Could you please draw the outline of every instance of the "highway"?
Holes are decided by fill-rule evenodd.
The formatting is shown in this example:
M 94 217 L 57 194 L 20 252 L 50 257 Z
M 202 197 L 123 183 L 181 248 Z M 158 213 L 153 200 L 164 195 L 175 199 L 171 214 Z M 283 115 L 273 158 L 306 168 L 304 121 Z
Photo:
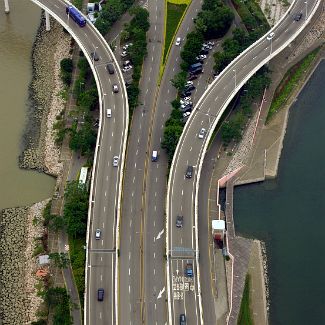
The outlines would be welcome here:
M 108 45 L 90 22 L 85 27 L 81 28 L 65 13 L 66 2 L 58 0 L 31 0 L 45 9 L 67 29 L 83 50 L 92 68 L 98 89 L 101 109 L 99 130 L 95 158 L 96 164 L 93 169 L 89 215 L 89 236 L 87 240 L 87 249 L 88 255 L 87 264 L 87 276 L 85 304 L 85 324 L 116 324 L 116 301 L 115 297 L 116 291 L 116 259 L 118 242 L 117 233 L 119 216 L 120 196 L 120 189 L 123 171 L 124 153 L 128 128 L 128 109 L 127 96 L 122 75 L 115 62 L 115 73 L 111 76 L 106 69 L 106 64 L 114 59 Z M 104 301 L 97 301 L 97 291 L 99 287 L 105 289 Z M 99 61 L 92 61 L 90 53 L 95 51 L 99 57 Z M 117 168 L 112 165 L 114 156 L 119 156 L 119 164 Z M 95 229 L 101 229 L 101 239 L 95 240 Z M 105 111 L 109 107 L 112 111 L 112 117 L 107 119 Z M 111 87 L 118 84 L 119 92 L 114 94 Z
M 288 43 L 294 39 L 296 31 L 301 29 L 305 21 L 305 16 L 299 21 L 294 21 L 293 14 L 300 12 L 305 13 L 311 13 L 317 2 L 308 0 L 307 4 L 301 1 L 294 3 L 290 13 L 273 29 L 274 37 L 268 41 L 267 34 L 259 40 L 225 69 L 212 84 L 201 98 L 192 113 L 186 125 L 176 150 L 169 178 L 167 200 L 167 228 L 168 234 L 167 238 L 168 260 L 167 266 L 168 282 L 169 323 L 176 324 L 180 313 L 185 313 L 189 324 L 203 324 L 204 305 L 202 310 L 200 295 L 198 289 L 199 271 L 197 263 L 199 257 L 198 250 L 198 239 L 196 229 L 199 225 L 197 212 L 198 186 L 200 175 L 200 170 L 209 141 L 213 131 L 226 107 L 235 94 L 242 86 L 257 70 L 281 50 L 281 46 Z M 194 271 L 194 278 L 184 277 L 184 269 L 187 263 L 192 263 Z M 184 223 L 182 228 L 175 228 L 176 215 L 183 215 Z M 193 177 L 189 179 L 184 176 L 188 165 L 195 167 Z M 202 269 L 201 276 L 210 276 L 209 265 L 199 265 Z M 175 293 L 175 287 L 183 289 L 184 298 L 180 304 L 179 298 Z M 189 294 L 184 290 L 185 286 L 191 286 L 197 294 Z M 201 128 L 205 128 L 207 132 L 202 140 L 198 136 Z M 207 324 L 211 324 L 210 320 L 205 320 Z M 181 289 L 178 294 L 183 294 Z

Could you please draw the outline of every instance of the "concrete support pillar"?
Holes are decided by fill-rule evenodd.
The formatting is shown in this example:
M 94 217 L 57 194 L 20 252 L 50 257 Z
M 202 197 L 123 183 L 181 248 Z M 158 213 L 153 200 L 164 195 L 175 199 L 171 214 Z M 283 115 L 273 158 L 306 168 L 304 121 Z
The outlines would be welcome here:
M 48 12 L 46 10 L 45 12 L 46 26 L 46 31 L 50 31 L 50 16 Z
M 8 14 L 10 10 L 9 9 L 9 0 L 4 0 L 5 9 L 5 13 L 7 13 Z

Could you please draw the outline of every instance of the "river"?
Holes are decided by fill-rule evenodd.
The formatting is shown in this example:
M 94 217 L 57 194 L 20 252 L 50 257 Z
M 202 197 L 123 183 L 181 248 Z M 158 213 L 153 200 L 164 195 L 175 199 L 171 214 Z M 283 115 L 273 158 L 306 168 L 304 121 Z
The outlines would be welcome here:
M 1 64 L 0 71 L 0 96 L 1 100 L 0 107 L 1 116 L 0 121 L 0 146 L 1 150 L 0 169 L 0 210 L 4 208 L 31 204 L 52 196 L 53 190 L 56 182 L 54 178 L 38 172 L 22 170 L 18 168 L 18 157 L 21 151 L 22 137 L 26 123 L 29 104 L 28 99 L 28 87 L 32 77 L 31 55 L 32 47 L 39 23 L 41 10 L 29 0 L 10 0 L 10 15 L 5 15 L 3 1 L 1 0 L 0 5 L 0 60 Z
M 324 144 L 325 134 L 325 94 L 324 87 L 325 63 L 323 60 L 291 108 L 288 126 L 279 167 L 278 178 L 262 183 L 236 188 L 234 196 L 234 213 L 236 232 L 245 236 L 261 239 L 266 242 L 269 269 L 270 309 L 270 325 L 304 324 L 317 325 L 325 324 L 325 247 L 324 243 L 325 215 L 325 148 Z

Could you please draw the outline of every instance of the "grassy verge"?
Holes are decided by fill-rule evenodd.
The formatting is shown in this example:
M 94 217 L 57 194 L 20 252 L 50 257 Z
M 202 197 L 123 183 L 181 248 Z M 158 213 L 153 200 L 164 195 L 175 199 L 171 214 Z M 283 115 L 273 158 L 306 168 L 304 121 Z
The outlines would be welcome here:
M 82 9 L 83 4 L 83 0 L 73 0 L 72 3 L 72 4 L 80 10 Z
M 268 122 L 271 118 L 280 108 L 284 106 L 293 91 L 297 86 L 299 82 L 303 75 L 313 62 L 320 48 L 317 48 L 294 66 L 287 72 L 277 88 L 271 105 L 268 114 L 266 122 Z
M 78 238 L 74 239 L 69 236 L 69 242 L 70 260 L 75 282 L 76 284 L 80 299 L 81 308 L 83 308 L 83 299 L 85 288 L 85 251 L 84 247 L 85 243 L 85 238 Z
M 241 304 L 238 320 L 237 324 L 240 325 L 253 325 L 252 314 L 251 315 L 250 304 L 250 290 L 251 282 L 250 275 L 247 275 L 246 277 L 244 290 L 242 299 Z
M 186 4 L 182 4 L 178 5 L 167 2 L 167 11 L 166 32 L 165 37 L 164 52 L 163 61 L 165 64 L 166 56 L 167 54 L 172 41 L 176 30 L 180 20 L 186 8 Z

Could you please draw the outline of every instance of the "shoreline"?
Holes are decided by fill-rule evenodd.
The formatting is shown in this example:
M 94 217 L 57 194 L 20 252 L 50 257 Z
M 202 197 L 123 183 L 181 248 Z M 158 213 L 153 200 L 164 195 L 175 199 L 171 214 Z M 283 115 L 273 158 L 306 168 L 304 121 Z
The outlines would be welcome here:
M 23 169 L 33 169 L 47 174 L 57 178 L 57 184 L 61 181 L 62 169 L 62 162 L 60 162 L 60 149 L 55 143 L 55 137 L 53 126 L 56 121 L 56 117 L 65 107 L 65 101 L 59 94 L 64 88 L 60 75 L 60 62 L 63 58 L 70 57 L 71 36 L 63 31 L 63 27 L 51 18 L 51 29 L 48 33 L 45 29 L 45 20 L 43 12 L 33 45 L 31 57 L 32 63 L 32 77 L 29 87 L 29 102 L 26 123 L 21 138 L 22 151 L 19 157 L 19 167 Z M 0 321 L 4 324 L 27 324 L 37 320 L 36 314 L 44 301 L 37 294 L 43 282 L 35 276 L 36 269 L 41 269 L 37 262 L 37 257 L 41 253 L 37 238 L 48 235 L 46 229 L 42 226 L 44 209 L 49 199 L 28 206 L 3 209 L 0 213 L 0 310 Z

